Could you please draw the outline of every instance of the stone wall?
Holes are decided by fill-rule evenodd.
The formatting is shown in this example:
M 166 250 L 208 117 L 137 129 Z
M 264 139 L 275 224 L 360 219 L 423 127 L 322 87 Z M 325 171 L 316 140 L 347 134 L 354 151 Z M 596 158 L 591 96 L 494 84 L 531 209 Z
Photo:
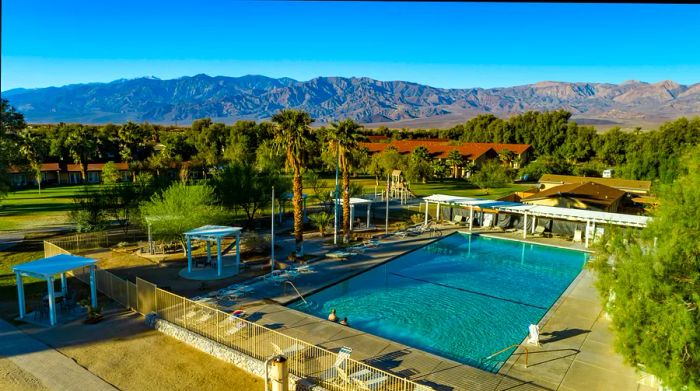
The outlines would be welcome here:
M 188 330 L 159 318 L 153 314 L 149 314 L 145 320 L 147 325 L 169 336 L 179 340 L 199 350 L 209 354 L 217 358 L 230 363 L 253 375 L 264 378 L 265 374 L 264 362 L 254 358 Z M 324 389 L 318 386 L 313 385 L 306 381 L 289 373 L 289 391 L 319 391 Z

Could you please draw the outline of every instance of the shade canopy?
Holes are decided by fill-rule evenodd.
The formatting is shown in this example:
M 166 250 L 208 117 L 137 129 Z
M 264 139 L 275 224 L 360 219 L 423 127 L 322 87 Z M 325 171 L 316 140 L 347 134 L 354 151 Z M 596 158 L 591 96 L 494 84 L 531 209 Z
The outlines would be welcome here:
M 61 254 L 41 259 L 18 265 L 13 267 L 13 271 L 25 275 L 46 279 L 52 276 L 87 266 L 91 266 L 96 264 L 96 260 L 79 256 L 68 254 Z
M 189 231 L 184 233 L 185 236 L 193 238 L 201 238 L 205 239 L 220 238 L 236 235 L 238 235 L 243 228 L 237 227 L 226 226 L 210 225 L 206 225 L 201 227 L 193 229 Z
M 366 204 L 370 204 L 374 202 L 373 201 L 368 199 L 354 197 L 350 197 L 350 205 Z M 341 198 L 337 200 L 340 205 L 344 204 L 343 203 L 343 199 Z

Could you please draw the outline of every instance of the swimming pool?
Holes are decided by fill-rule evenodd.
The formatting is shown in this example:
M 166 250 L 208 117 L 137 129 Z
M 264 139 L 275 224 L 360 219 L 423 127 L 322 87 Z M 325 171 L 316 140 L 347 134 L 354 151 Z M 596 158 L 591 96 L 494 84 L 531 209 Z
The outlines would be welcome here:
M 469 365 L 496 372 L 515 349 L 508 350 L 490 360 L 486 357 L 512 344 L 520 343 L 527 334 L 528 325 L 538 322 L 584 267 L 586 256 L 584 252 L 469 234 L 456 233 L 307 297 L 308 306 L 301 302 L 292 303 L 290 307 L 325 319 L 334 307 L 341 319 L 347 316 L 351 327 Z

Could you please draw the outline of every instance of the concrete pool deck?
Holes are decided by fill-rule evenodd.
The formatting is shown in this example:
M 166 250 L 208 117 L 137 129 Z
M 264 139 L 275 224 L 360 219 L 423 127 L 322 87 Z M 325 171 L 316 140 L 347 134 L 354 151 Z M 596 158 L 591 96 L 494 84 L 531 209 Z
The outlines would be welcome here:
M 290 335 L 333 351 L 345 345 L 353 348 L 352 358 L 432 387 L 437 390 L 561 390 L 565 391 L 602 390 L 653 390 L 637 383 L 641 377 L 612 350 L 613 337 L 608 320 L 604 317 L 599 297 L 594 285 L 595 277 L 591 271 L 584 269 L 540 322 L 542 347 L 528 346 L 528 365 L 526 369 L 524 349 L 518 348 L 496 375 L 373 335 L 282 306 L 297 299 L 297 294 L 287 287 L 269 283 L 257 286 L 253 297 L 248 299 L 246 308 L 252 320 Z M 388 240 L 378 247 L 345 261 L 327 260 L 313 264 L 317 273 L 301 276 L 293 281 L 304 296 L 365 271 L 439 238 L 424 235 L 408 240 Z M 529 242 L 583 250 L 582 245 L 555 238 L 527 238 Z M 447 235 L 457 230 L 455 226 L 444 226 L 443 234 Z M 515 235 L 488 232 L 489 235 L 509 237 L 520 241 Z M 277 303 L 261 302 L 262 298 L 270 299 Z M 474 233 L 488 233 L 474 229 Z

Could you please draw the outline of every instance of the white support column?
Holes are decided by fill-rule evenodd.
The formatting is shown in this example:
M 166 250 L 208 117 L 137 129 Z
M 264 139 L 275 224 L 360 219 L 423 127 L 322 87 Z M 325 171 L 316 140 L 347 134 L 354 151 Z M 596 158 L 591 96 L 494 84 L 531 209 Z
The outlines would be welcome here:
M 24 292 L 23 279 L 22 275 L 18 272 L 15 272 L 17 288 L 18 290 L 19 315 L 20 319 L 24 318 L 26 314 L 26 308 Z
M 188 262 L 188 273 L 192 273 L 192 256 L 191 239 L 188 235 L 187 237 L 186 235 L 187 258 Z
M 428 224 L 429 214 L 429 203 L 430 202 L 426 201 L 425 217 L 424 221 L 424 225 L 426 225 Z
M 217 236 L 217 276 L 221 276 L 222 275 L 223 267 L 222 263 L 221 244 L 221 238 Z
M 524 214 L 523 227 L 523 239 L 526 239 L 527 229 L 527 223 L 528 217 L 527 213 Z
M 53 276 L 47 277 L 48 291 L 49 309 L 50 325 L 53 326 L 56 324 L 56 313 L 55 302 L 54 281 Z
M 236 266 L 237 272 L 240 270 L 240 231 L 236 233 Z
M 354 205 L 350 205 L 350 221 L 349 223 L 350 225 L 349 228 L 351 232 L 353 229 L 354 211 Z
M 436 211 L 436 223 L 439 223 L 440 221 L 440 204 L 438 201 Z
M 585 236 L 585 248 L 588 248 L 589 246 L 589 237 L 590 225 L 590 221 L 588 220 L 586 221 Z
M 90 268 L 90 278 L 91 300 L 91 307 L 96 308 L 98 303 L 97 302 L 97 286 L 96 273 L 96 269 L 95 265 L 91 265 Z
M 366 228 L 369 229 L 370 225 L 370 217 L 371 203 L 367 203 L 367 219 Z
M 596 235 L 596 223 L 594 220 L 592 223 L 592 239 L 593 243 L 595 243 Z
M 63 297 L 66 297 L 67 295 L 67 282 L 66 275 L 65 273 L 61 273 L 61 291 L 63 295 Z
M 206 241 L 207 263 L 211 264 L 211 242 L 208 238 Z
M 536 226 L 537 218 L 536 216 L 532 216 L 531 233 L 534 235 Z
M 471 231 L 473 228 L 473 206 L 470 205 L 469 208 L 470 208 L 469 219 L 469 230 Z

